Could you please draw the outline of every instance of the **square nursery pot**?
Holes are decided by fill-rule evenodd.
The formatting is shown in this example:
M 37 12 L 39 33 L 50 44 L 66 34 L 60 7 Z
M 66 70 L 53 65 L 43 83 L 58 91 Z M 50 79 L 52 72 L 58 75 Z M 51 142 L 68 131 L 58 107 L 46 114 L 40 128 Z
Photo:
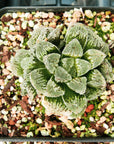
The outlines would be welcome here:
M 48 137 L 41 136 L 43 137 L 28 137 L 30 138 L 24 137 L 14 137 L 0 136 L 0 141 L 11 141 L 15 142 L 14 141 L 18 142 L 29 141 L 41 141 L 39 142 L 43 141 L 48 142 L 46 141 L 55 142 L 61 141 L 74 142 L 110 142 L 114 141 L 114 138 L 106 136 L 102 137 L 91 137 L 75 138 L 69 138 L 71 137 L 67 138 L 68 137 L 64 138 L 60 137 L 56 138 Z M 81 7 L 66 6 L 63 6 L 59 7 L 7 7 L 0 9 L 0 16 L 2 16 L 4 14 L 9 12 L 10 13 L 17 12 L 21 11 L 19 12 L 31 12 L 35 11 L 52 12 L 63 12 L 68 11 L 75 8 L 79 8 Z M 83 10 L 89 9 L 93 11 L 99 12 L 106 11 L 111 11 L 114 15 L 114 8 L 110 7 L 82 7 Z

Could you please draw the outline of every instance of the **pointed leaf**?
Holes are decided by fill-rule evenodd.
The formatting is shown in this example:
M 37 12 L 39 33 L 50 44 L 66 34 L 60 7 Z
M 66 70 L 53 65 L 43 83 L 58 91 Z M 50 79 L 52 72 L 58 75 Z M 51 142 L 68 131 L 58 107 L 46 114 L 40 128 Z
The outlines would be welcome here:
M 26 58 L 22 60 L 24 61 L 21 62 L 21 64 L 23 68 L 25 64 L 25 67 L 23 77 L 27 77 L 27 75 L 28 75 L 35 69 L 41 68 L 45 68 L 45 65 L 37 59 L 35 58 L 32 59 L 30 56 L 30 60 L 29 58 L 28 62 Z M 33 64 L 32 62 L 33 60 Z M 29 63 L 29 61 L 30 61 L 30 62 Z
M 23 77 L 23 69 L 22 68 L 16 59 L 16 57 L 12 57 L 10 61 L 11 65 L 11 70 L 14 75 Z
M 55 80 L 58 82 L 64 82 L 65 83 L 71 80 L 72 78 L 70 74 L 63 68 L 60 66 L 59 65 L 55 71 L 55 75 L 53 76 L 55 76 Z
M 63 116 L 63 115 L 68 117 L 69 119 L 69 116 L 73 113 L 71 112 L 70 112 L 64 103 L 61 96 L 59 97 L 54 98 L 48 97 L 44 97 L 43 101 L 42 99 L 42 104 L 46 109 L 46 114 L 49 115 L 55 114 L 56 115 Z
M 73 119 L 80 118 L 81 120 L 81 117 L 84 113 L 87 106 L 87 103 L 83 108 L 80 113 L 77 114 L 73 113 L 72 112 L 71 118 Z
M 72 79 L 68 84 L 67 82 L 67 86 L 71 89 L 77 93 L 82 94 L 84 94 L 86 90 L 86 81 L 87 81 L 86 77 L 80 77 L 78 78 Z
M 88 87 L 86 91 L 85 95 L 89 101 L 92 100 L 96 99 L 97 97 L 101 95 L 104 91 L 104 89 L 96 88 L 92 88 Z
M 75 59 L 75 64 L 77 71 L 77 76 L 81 76 L 85 74 L 91 69 L 91 65 L 88 61 L 81 59 Z
M 15 57 L 12 57 L 10 61 L 11 65 L 11 70 L 14 75 L 23 77 L 23 68 L 21 66 L 21 61 L 26 57 L 30 57 L 29 53 L 31 53 L 27 50 L 21 49 L 17 51 Z
M 33 100 L 33 98 L 37 95 L 36 90 L 33 86 L 30 81 L 30 77 L 29 79 L 25 79 L 24 82 L 25 87 L 28 95 L 31 100 Z
M 64 95 L 64 90 L 59 86 L 61 85 L 58 85 L 52 78 L 48 81 L 47 86 L 47 91 L 46 96 L 49 97 L 58 97 Z
M 21 92 L 22 97 L 23 96 L 27 95 L 27 92 L 24 81 L 20 84 Z
M 44 68 L 41 68 L 33 70 L 30 74 L 30 80 L 33 86 L 38 92 L 43 93 L 47 90 L 46 89 L 47 83 L 50 78 L 49 72 Z
M 54 53 L 59 52 L 58 48 L 53 44 L 49 42 L 45 41 L 41 41 L 43 42 L 39 42 L 37 45 L 36 52 L 36 56 L 38 60 L 43 61 L 44 54 L 45 55 L 46 55 L 53 52 L 53 53 L 56 52 Z
M 76 73 L 75 60 L 74 58 L 64 58 L 60 61 L 62 62 L 62 67 L 70 74 L 71 74 L 72 77 L 76 77 Z
M 60 37 L 60 33 L 61 29 L 59 28 L 55 28 L 57 29 L 53 29 L 53 31 L 49 33 L 48 38 L 47 36 L 48 41 L 54 43 L 55 44 L 59 41 Z
M 85 47 L 84 51 L 87 51 L 89 49 L 96 49 L 101 51 L 107 55 L 109 51 L 109 47 L 108 44 L 103 41 L 102 38 L 97 35 L 93 30 L 88 27 L 87 26 L 88 32 L 88 38 L 87 43 Z
M 92 70 L 91 72 L 89 72 L 87 77 L 88 83 L 87 83 L 89 87 L 100 88 L 105 88 L 106 86 L 106 82 L 102 74 L 96 69 Z
M 29 50 L 21 49 L 17 51 L 15 57 L 19 64 L 20 63 L 21 63 L 22 60 L 26 57 L 30 57 L 30 51 Z
M 70 26 L 67 31 L 66 35 L 65 39 L 66 37 L 66 43 L 69 43 L 71 40 L 75 38 L 79 40 L 80 43 L 80 45 L 81 43 L 83 50 L 87 42 L 88 36 L 88 29 L 87 31 L 86 26 L 80 23 L 76 23 L 76 24 Z
M 24 69 L 28 68 L 29 66 L 35 63 L 34 58 L 32 57 L 25 57 L 21 62 L 21 67 Z
M 74 113 L 76 114 L 80 113 L 87 104 L 87 102 L 86 97 L 83 96 L 76 93 L 67 87 L 65 87 L 65 93 L 62 97 L 65 104 L 68 108 L 70 110 Z
M 41 26 L 40 34 L 37 39 L 36 41 L 38 42 L 42 42 L 41 41 L 46 39 L 50 33 L 54 30 L 52 27 L 47 27 Z
M 92 49 L 88 49 L 90 50 L 86 51 L 85 55 L 84 53 L 84 58 L 90 62 L 92 67 L 91 66 L 92 69 L 95 68 L 101 64 L 104 60 L 104 59 L 106 56 L 104 53 L 98 50 Z
M 66 46 L 62 52 L 63 55 L 72 57 L 76 58 L 77 57 L 81 57 L 83 54 L 83 50 L 78 40 L 76 39 L 74 39 L 70 41 Z
M 33 49 L 34 45 L 40 41 L 45 40 L 45 39 L 49 33 L 54 29 L 50 27 L 39 26 L 39 27 L 34 30 L 31 37 L 28 41 L 27 43 L 30 48 Z
M 58 65 L 60 57 L 60 55 L 56 53 L 51 53 L 53 54 L 49 54 L 43 57 L 43 61 L 45 65 L 45 66 L 49 71 L 50 73 L 54 73 L 55 70 Z
M 111 65 L 107 59 L 105 59 L 103 63 L 99 66 L 99 69 L 102 74 L 108 83 L 109 82 L 110 82 L 114 80 L 114 74 L 112 70 L 112 66 Z
M 40 34 L 42 28 L 40 27 L 38 27 L 38 28 L 34 30 L 31 37 L 28 41 L 27 43 L 30 48 L 34 48 L 33 47 L 36 43 L 36 41 Z

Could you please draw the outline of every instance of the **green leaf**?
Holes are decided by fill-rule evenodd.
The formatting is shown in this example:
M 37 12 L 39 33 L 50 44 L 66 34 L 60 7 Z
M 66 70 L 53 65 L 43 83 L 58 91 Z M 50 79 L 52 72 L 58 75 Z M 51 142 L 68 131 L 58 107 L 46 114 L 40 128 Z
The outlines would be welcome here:
M 60 37 L 60 33 L 61 29 L 59 28 L 55 28 L 57 29 L 53 29 L 53 31 L 49 33 L 48 38 L 47 36 L 48 41 L 53 43 L 56 44 L 57 44 L 58 40 L 59 42 Z
M 21 91 L 21 95 L 23 96 L 27 95 L 27 91 L 25 85 L 25 83 L 23 81 L 20 85 Z
M 59 86 L 61 85 L 58 85 L 52 78 L 48 81 L 47 86 L 47 91 L 46 96 L 49 97 L 58 97 L 64 95 L 64 90 Z
M 32 101 L 36 95 L 37 95 L 36 90 L 33 86 L 30 81 L 30 77 L 29 79 L 25 79 L 24 82 L 25 87 L 27 92 L 27 94 Z
M 65 115 L 63 116 L 68 116 L 68 117 L 72 114 L 68 109 L 64 103 L 61 96 L 59 97 L 54 98 L 48 97 L 44 97 L 43 101 L 42 99 L 42 104 L 46 109 L 46 114 L 49 115 L 55 114 L 56 115 L 61 116 Z
M 33 57 L 25 57 L 21 62 L 21 66 L 23 69 L 27 69 L 29 66 L 33 64 L 33 66 L 35 62 Z
M 104 60 L 104 59 L 106 56 L 104 53 L 98 50 L 92 49 L 88 49 L 90 50 L 86 51 L 85 55 L 84 53 L 84 58 L 90 62 L 91 64 L 91 68 L 93 69 L 100 65 Z
M 66 69 L 69 73 L 70 69 L 74 66 L 74 58 L 62 58 L 62 60 L 61 60 L 63 68 L 65 68 L 65 71 Z
M 111 65 L 107 59 L 105 59 L 103 63 L 99 66 L 99 69 L 102 74 L 106 80 L 108 82 L 112 82 L 114 79 L 114 74 L 112 70 L 112 66 Z
M 41 26 L 40 33 L 40 34 L 37 39 L 37 42 L 41 42 L 41 41 L 46 39 L 50 33 L 54 30 L 52 27 L 47 27 Z
M 85 104 L 85 105 L 81 111 L 81 112 L 77 114 L 73 113 L 72 113 L 71 117 L 72 119 L 81 118 L 81 117 L 84 113 L 87 106 L 87 104 Z
M 83 108 L 87 105 L 87 102 L 86 97 L 83 96 L 76 93 L 67 87 L 65 87 L 65 93 L 62 97 L 65 104 L 67 108 L 73 112 L 73 113 L 77 114 L 81 112 Z
M 90 71 L 87 76 L 87 80 L 88 82 L 87 83 L 89 87 L 100 88 L 105 88 L 106 86 L 106 82 L 102 74 L 96 69 L 95 69 L 91 71 Z
M 60 83 L 64 82 L 65 83 L 71 80 L 72 78 L 70 74 L 63 68 L 60 66 L 59 65 L 55 71 L 55 75 L 53 76 L 55 76 L 55 80 L 58 82 L 62 82 Z
M 11 65 L 11 70 L 14 75 L 23 77 L 23 70 L 19 63 L 16 59 L 16 57 L 12 57 L 10 61 Z
M 46 90 L 47 83 L 50 78 L 49 71 L 48 73 L 47 69 L 43 68 L 41 68 L 33 70 L 30 74 L 30 80 L 33 86 L 36 90 L 37 91 L 41 93 L 44 93 Z
M 25 64 L 24 74 L 24 78 L 25 77 L 29 74 L 31 73 L 29 72 L 31 72 L 35 69 L 41 68 L 45 68 L 45 65 L 37 59 L 32 57 L 29 57 L 31 58 L 27 61 L 26 62 L 27 59 L 26 58 L 22 60 L 24 61 L 21 62 L 21 65 L 23 65 L 23 68 Z M 32 62 L 33 60 L 33 64 Z M 29 61 L 30 61 L 30 62 L 29 63 Z
M 50 73 L 54 73 L 55 70 L 58 65 L 60 57 L 60 55 L 56 53 L 52 53 L 52 54 L 45 55 L 43 58 L 43 63 L 44 61 L 45 66 L 49 71 Z
M 30 54 L 31 53 L 27 50 L 21 49 L 17 51 L 15 57 L 12 57 L 10 61 L 11 65 L 11 68 L 12 72 L 14 75 L 23 77 L 23 68 L 21 66 L 21 61 L 26 57 L 30 57 L 29 53 Z
M 56 53 L 59 52 L 58 48 L 53 44 L 49 42 L 45 41 L 41 41 L 43 42 L 39 42 L 37 45 L 36 50 L 36 55 L 37 59 L 41 61 L 42 62 L 43 61 L 43 57 L 48 54 L 54 52 L 52 53 Z
M 80 77 L 78 78 L 72 79 L 68 84 L 67 82 L 67 86 L 71 89 L 77 93 L 82 94 L 84 94 L 86 90 L 86 84 L 87 86 L 86 81 L 87 81 L 86 77 Z
M 31 37 L 28 41 L 27 43 L 30 48 L 32 48 L 36 43 L 36 41 L 39 36 L 41 31 L 41 27 L 38 27 L 38 28 L 34 30 Z
M 96 99 L 97 97 L 101 95 L 104 91 L 104 89 L 97 88 L 93 88 L 87 87 L 87 89 L 85 95 L 87 98 L 87 100 L 90 100 L 88 101 Z
M 18 62 L 21 63 L 22 60 L 26 57 L 30 57 L 30 51 L 29 50 L 21 49 L 17 51 L 15 57 Z
M 75 60 L 74 58 L 62 58 L 61 63 L 62 66 L 72 77 L 76 77 L 76 73 Z
M 72 40 L 66 45 L 67 46 L 63 49 L 62 53 L 63 55 L 73 57 L 75 58 L 80 57 L 83 55 L 83 50 L 78 40 L 76 38 Z
M 103 41 L 101 37 L 100 37 L 93 31 L 88 27 L 87 26 L 88 32 L 88 38 L 87 43 L 85 47 L 84 51 L 87 51 L 89 49 L 96 49 L 101 51 L 107 55 L 109 51 L 109 47 L 108 44 Z
M 81 43 L 83 50 L 87 42 L 88 36 L 88 29 L 87 31 L 86 26 L 81 23 L 77 23 L 75 24 L 70 26 L 67 31 L 65 38 L 66 38 L 66 43 L 68 43 L 73 39 L 75 38 L 79 40 L 80 43 L 80 45 Z
M 48 35 L 53 29 L 53 28 L 48 27 L 48 28 L 43 26 L 39 26 L 38 28 L 34 30 L 31 37 L 28 41 L 27 43 L 30 48 L 31 48 L 32 50 L 36 43 L 38 43 L 40 41 L 45 40 L 45 39 Z
M 91 65 L 88 61 L 81 59 L 77 58 L 76 60 L 75 58 L 75 64 L 77 71 L 77 76 L 81 76 L 85 74 L 91 69 Z

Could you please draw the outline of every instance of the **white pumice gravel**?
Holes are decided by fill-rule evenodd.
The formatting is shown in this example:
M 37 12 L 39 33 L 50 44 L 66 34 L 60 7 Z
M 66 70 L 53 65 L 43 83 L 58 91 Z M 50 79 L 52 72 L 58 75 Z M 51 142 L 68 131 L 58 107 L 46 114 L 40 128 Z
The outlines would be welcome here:
M 91 115 L 89 119 L 91 122 L 94 122 L 95 120 Z
M 10 86 L 10 91 L 13 91 L 14 89 L 14 87 L 12 86 Z
M 39 125 L 40 124 L 42 123 L 42 119 L 38 118 L 37 117 L 36 121 Z
M 27 118 L 25 117 L 23 117 L 22 120 L 22 122 L 27 122 Z
M 33 132 L 28 132 L 27 135 L 27 137 L 33 137 Z
M 15 31 L 16 30 L 14 26 L 15 25 L 10 25 L 9 30 L 11 31 Z
M 18 98 L 18 96 L 16 94 L 15 97 L 14 95 L 12 99 L 16 101 Z
M 30 27 L 34 27 L 34 23 L 31 19 L 28 24 Z
M 45 130 L 42 130 L 40 131 L 42 136 L 49 136 L 49 131 Z
M 4 109 L 2 109 L 1 112 L 2 114 L 7 115 L 8 113 L 9 112 Z
M 107 129 L 110 127 L 105 123 L 103 123 L 103 127 Z
M 12 106 L 12 111 L 15 112 L 17 111 L 17 107 L 15 105 L 13 108 Z
M 18 17 L 17 13 L 13 13 L 12 16 L 14 19 Z
M 23 121 L 21 120 L 19 120 L 15 123 L 19 124 Z

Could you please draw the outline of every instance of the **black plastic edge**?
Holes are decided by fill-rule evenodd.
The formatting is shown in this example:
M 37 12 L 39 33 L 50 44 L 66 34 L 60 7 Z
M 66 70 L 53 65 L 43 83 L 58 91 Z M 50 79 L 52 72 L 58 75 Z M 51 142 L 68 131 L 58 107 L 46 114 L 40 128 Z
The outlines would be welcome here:
M 114 138 L 110 137 L 97 137 L 93 138 L 95 137 L 83 138 L 63 138 L 59 137 L 61 138 L 44 137 L 33 137 L 29 138 L 25 137 L 1 137 L 0 135 L 0 141 L 6 142 L 4 141 L 13 142 L 11 141 L 16 142 L 22 142 L 27 141 L 34 142 L 32 141 L 39 142 L 45 142 L 49 141 L 52 142 L 59 141 L 76 142 L 114 142 Z M 114 13 L 114 7 L 93 7 L 87 6 L 89 7 L 73 6 L 64 6 L 56 7 L 58 6 L 54 7 L 49 6 L 47 7 L 48 6 L 43 7 L 45 6 L 40 7 L 32 6 L 26 7 L 28 6 L 24 6 L 20 7 L 5 7 L 1 9 L 0 10 L 0 16 L 1 16 L 6 13 L 21 11 L 27 12 L 30 11 L 28 12 L 34 11 L 38 11 L 36 10 L 48 12 L 49 11 L 58 12 L 63 11 L 67 11 L 74 8 L 82 8 L 83 10 L 87 9 L 91 9 L 91 10 L 99 12 L 101 11 L 105 11 L 109 10 Z
M 4 13 L 11 12 L 23 11 L 25 12 L 30 11 L 28 12 L 34 11 L 38 11 L 36 10 L 43 11 L 47 12 L 46 11 L 48 12 L 49 11 L 58 12 L 63 11 L 67 11 L 74 8 L 82 8 L 83 10 L 88 9 L 90 9 L 94 11 L 98 11 L 96 12 L 111 10 L 109 11 L 114 12 L 114 7 L 99 7 L 93 6 L 95 7 L 87 6 L 86 7 L 80 6 L 28 6 L 30 7 L 26 6 L 17 7 L 19 6 L 15 7 L 5 7 L 1 9 L 0 10 L 0 15 L 1 17 Z
M 64 142 L 114 142 L 114 138 L 106 137 L 99 137 L 95 138 L 91 137 L 87 138 L 60 138 L 62 137 L 58 138 L 44 137 L 35 137 L 37 138 L 29 137 L 31 138 L 23 137 L 0 137 L 0 141 L 4 141 L 5 142 L 6 141 L 11 142 L 9 141 L 17 142 L 21 142 L 28 141 L 33 142 L 31 141 L 38 142 L 48 142 L 46 141 L 53 142 L 58 142 L 56 141 L 61 142 L 59 141 Z

